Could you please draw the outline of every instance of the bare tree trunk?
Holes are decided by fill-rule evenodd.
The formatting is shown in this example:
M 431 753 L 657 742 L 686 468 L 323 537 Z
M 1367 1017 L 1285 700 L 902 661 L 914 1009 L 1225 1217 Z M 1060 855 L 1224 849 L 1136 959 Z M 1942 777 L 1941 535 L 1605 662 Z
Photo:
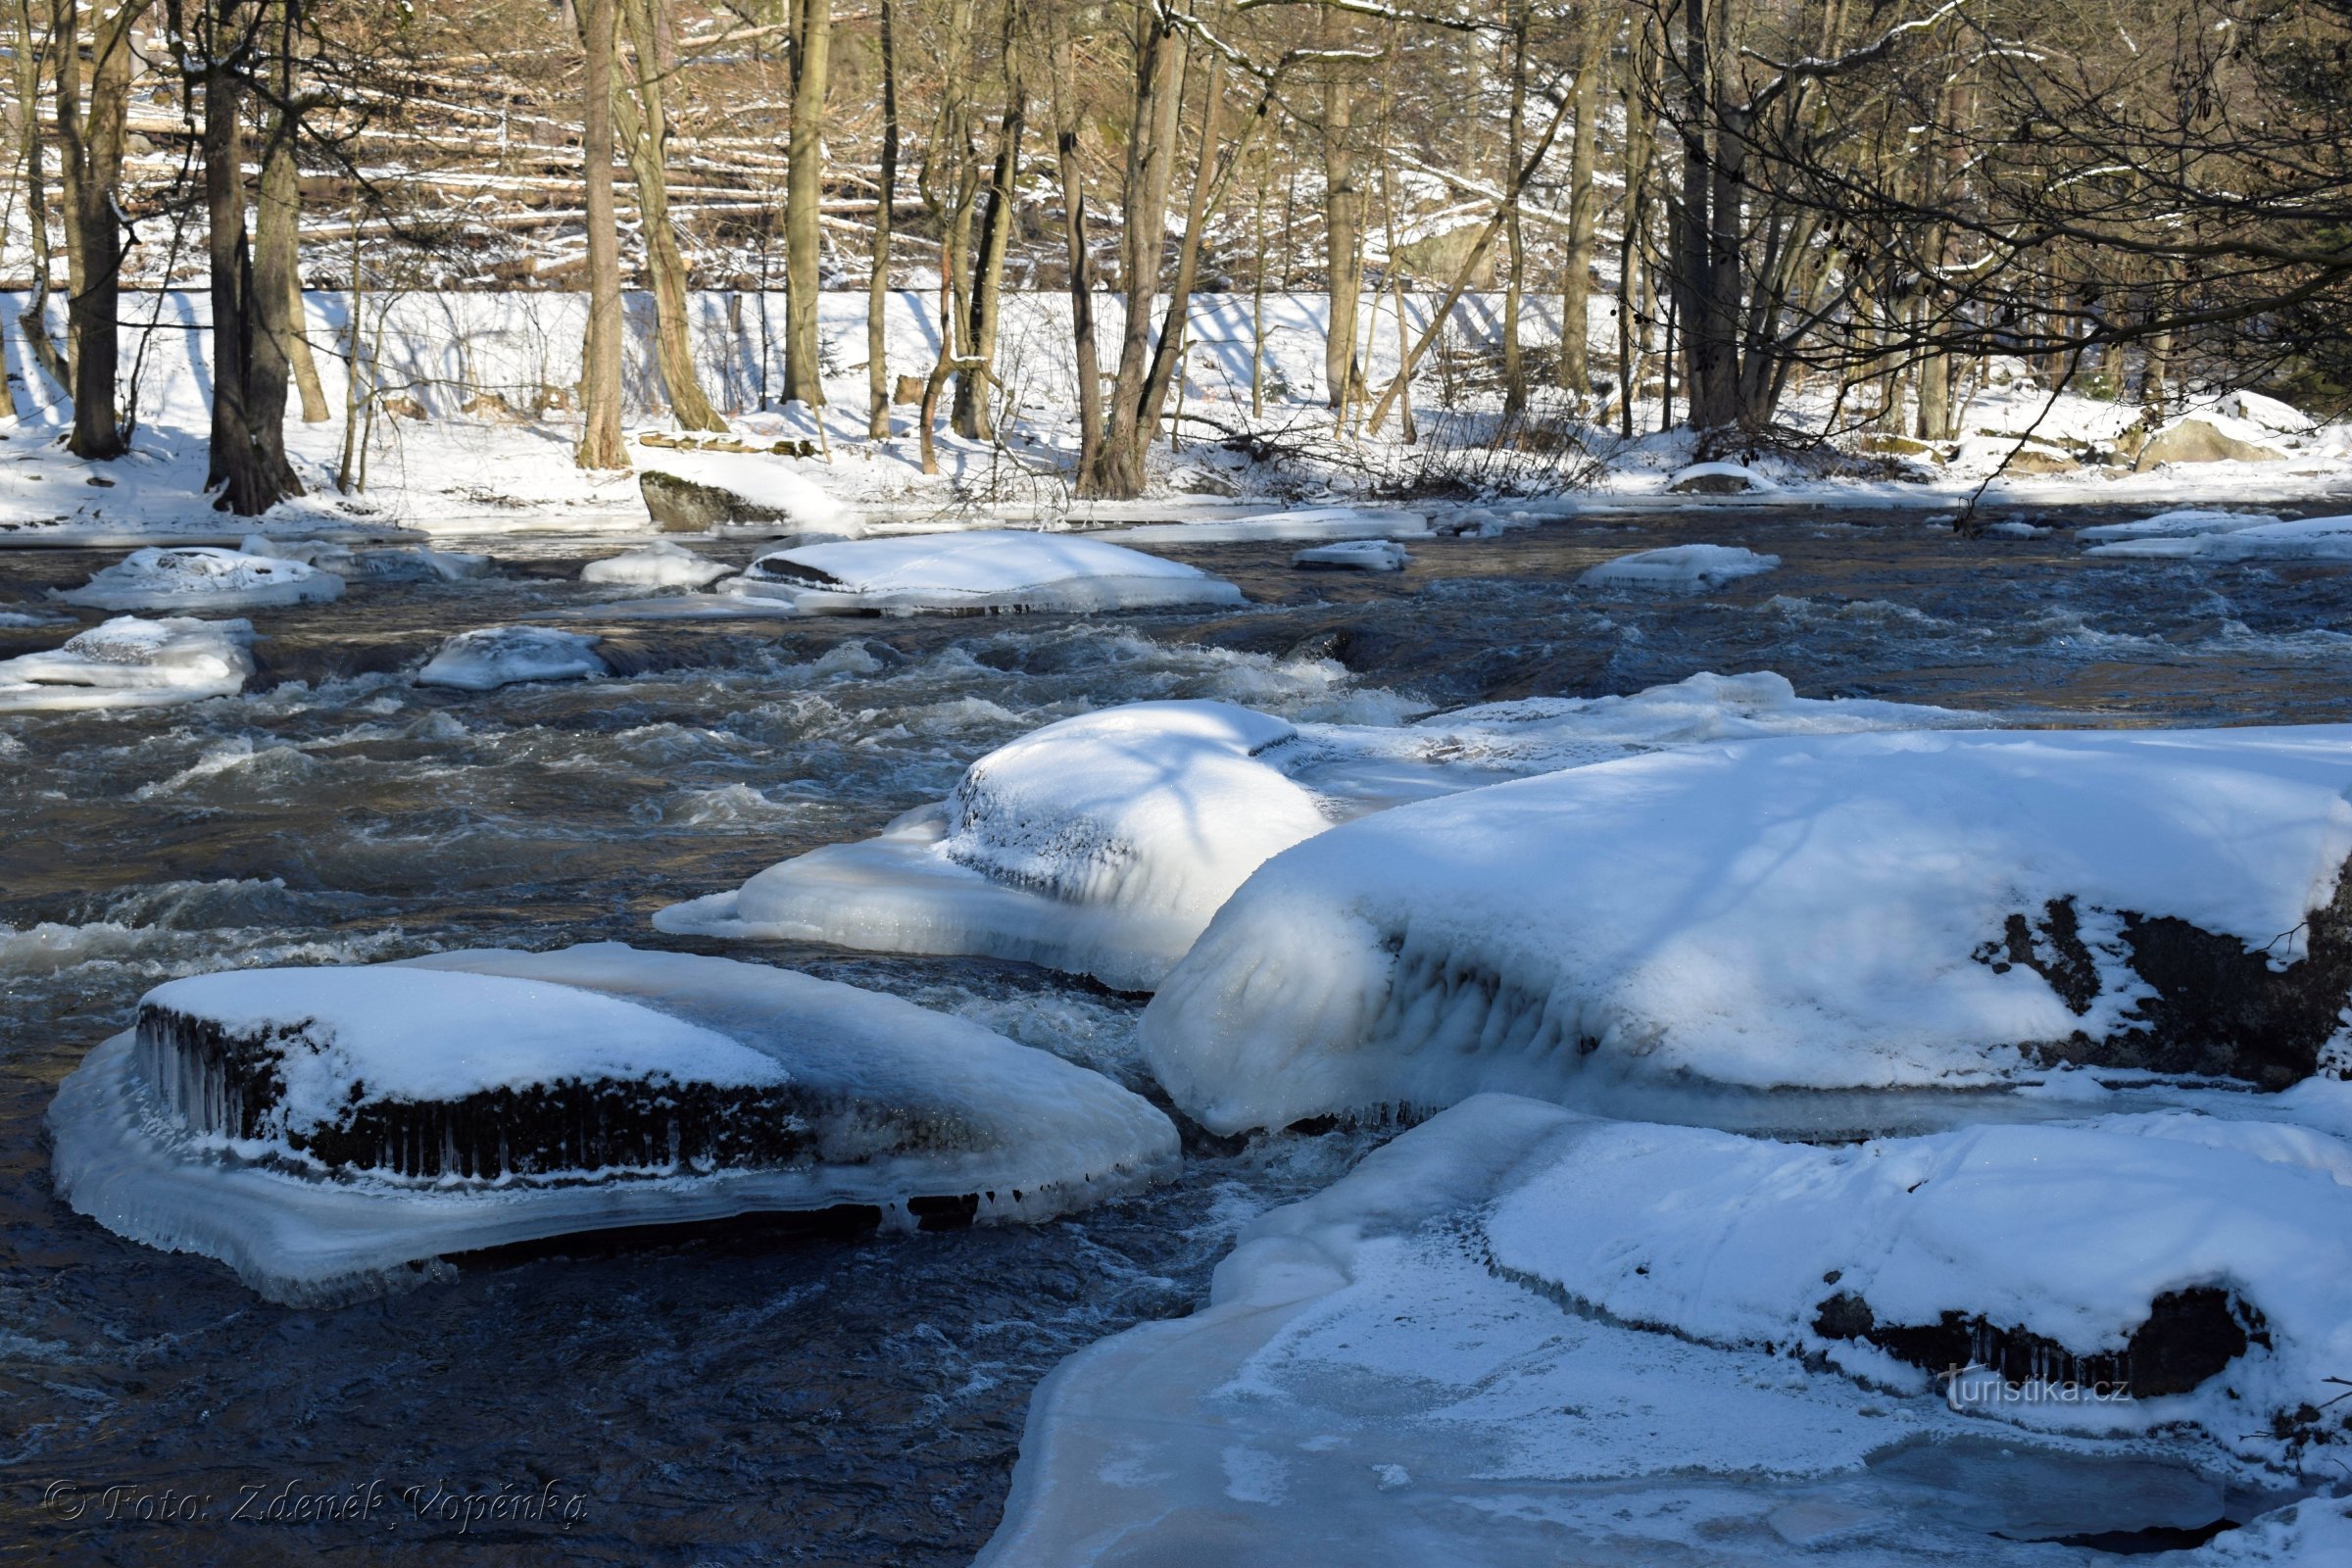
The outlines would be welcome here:
M 968 308 L 967 353 L 974 364 L 956 378 L 953 416 L 955 428 L 969 440 L 993 440 L 994 424 L 986 404 L 996 356 L 1004 269 L 1014 220 L 1014 202 L 1020 145 L 1026 126 L 1026 91 L 1017 61 L 1017 30 L 1022 8 L 1016 3 L 1006 5 L 1002 53 L 1005 77 L 1006 105 L 1001 127 L 999 151 L 988 191 Z
M 202 150 L 207 207 L 213 355 L 213 391 L 207 488 L 220 491 L 215 506 L 241 515 L 258 515 L 273 500 L 260 466 L 247 406 L 252 349 L 250 303 L 251 262 L 244 211 L 243 141 L 239 120 L 243 87 L 231 62 L 241 51 L 226 35 L 236 24 L 236 0 L 219 0 L 204 50 Z
M 1632 38 L 1631 65 L 1625 95 L 1624 204 L 1620 241 L 1616 331 L 1620 434 L 1625 441 L 1634 439 L 1634 405 L 1641 381 L 1642 350 L 1648 314 L 1644 301 L 1651 289 L 1643 268 L 1642 237 L 1649 223 L 1650 170 L 1655 154 L 1655 134 L 1646 104 L 1655 63 L 1649 30 L 1637 23 Z M 1563 321 L 1564 334 L 1571 324 Z
M 1325 354 L 1327 398 L 1330 408 L 1343 411 L 1361 387 L 1361 372 L 1355 361 L 1354 341 L 1360 279 L 1358 245 L 1361 195 L 1356 186 L 1350 117 L 1352 84 L 1343 74 L 1345 68 L 1335 63 L 1325 67 L 1330 74 L 1324 84 L 1322 141 L 1325 172 L 1326 274 L 1329 291 Z M 1326 48 L 1338 44 L 1339 13 L 1326 7 L 1321 16 L 1322 38 Z
M 1599 88 L 1606 71 L 1616 13 L 1598 0 L 1588 0 L 1575 90 L 1575 124 L 1571 142 L 1569 240 L 1563 267 L 1559 383 L 1581 404 L 1592 394 L 1589 354 L 1591 279 L 1599 203 L 1593 184 Z M 1629 103 L 1628 152 L 1631 157 L 1633 106 Z M 1629 212 L 1634 200 L 1634 184 L 1630 176 L 1627 184 Z
M 1150 369 L 1142 391 L 1142 407 L 1136 423 L 1139 441 L 1147 447 L 1159 426 L 1171 384 L 1181 380 L 1183 359 L 1187 346 L 1190 296 L 1197 277 L 1200 252 L 1210 205 L 1222 106 L 1222 59 L 1212 55 L 1208 60 L 1196 175 L 1188 206 L 1186 230 L 1180 245 L 1176 273 Z
M 1172 177 L 1186 50 L 1174 29 L 1154 8 L 1138 7 L 1135 24 L 1135 88 L 1122 206 L 1122 275 L 1126 312 L 1119 364 L 1111 395 L 1106 435 L 1094 468 L 1080 478 L 1081 495 L 1129 499 L 1141 493 L 1145 480 L 1144 390 L 1152 342 L 1152 316 L 1164 249 L 1168 192 Z
M 787 318 L 783 398 L 816 409 L 826 402 L 821 379 L 818 310 L 824 106 L 827 89 L 831 0 L 797 0 L 800 15 L 794 63 L 794 87 L 788 148 L 786 233 L 787 257 Z
M 589 254 L 590 299 L 582 360 L 583 437 L 574 459 L 582 469 L 615 469 L 629 466 L 621 430 L 621 303 L 618 247 L 612 172 L 612 82 L 615 36 L 615 0 L 584 0 L 586 74 L 583 125 L 586 222 Z
M 616 101 L 619 136 L 637 194 L 656 318 L 656 358 L 675 421 L 689 430 L 718 431 L 727 428 L 701 386 L 693 355 L 689 270 L 681 252 L 669 213 L 666 169 L 668 130 L 665 78 L 677 66 L 667 0 L 619 0 L 634 62 L 630 90 Z
M 887 352 L 887 319 L 890 253 L 901 146 L 893 11 L 893 0 L 879 0 L 880 55 L 883 101 L 883 122 L 879 182 L 868 286 L 867 358 L 869 392 L 869 439 L 877 441 L 888 438 L 891 395 Z
M 250 320 L 246 331 L 249 354 L 246 416 L 255 448 L 255 462 L 275 499 L 303 493 L 285 454 L 284 430 L 292 363 L 291 341 L 298 329 L 288 310 L 298 291 L 298 201 L 285 199 L 285 187 L 297 183 L 293 149 L 300 122 L 292 107 L 292 55 L 299 0 L 280 0 L 272 74 L 278 101 L 261 157 L 263 174 L 252 252 L 252 272 L 242 285 Z M 271 171 L 280 188 L 271 191 Z
M 1055 140 L 1064 210 L 1064 227 L 1072 307 L 1074 362 L 1080 421 L 1080 448 L 1076 471 L 1082 479 L 1098 466 L 1103 435 L 1102 381 L 1094 307 L 1096 283 L 1086 219 L 1084 178 L 1079 142 L 1081 122 L 1077 99 L 1075 40 L 1066 36 L 1056 43 L 1054 90 Z
M 123 153 L 131 68 L 130 27 L 146 8 L 146 0 L 122 0 L 113 13 L 94 18 L 89 37 L 91 73 L 86 109 L 81 98 L 80 37 L 74 0 L 54 0 L 53 50 L 72 284 L 68 318 L 75 417 L 68 449 L 84 459 L 113 459 L 127 450 L 114 407 L 119 355 L 118 318 L 122 240 L 116 198 Z
M 38 111 L 41 48 L 28 0 L 17 0 L 18 43 L 14 61 L 17 95 L 15 108 L 32 262 L 32 290 L 20 319 L 32 360 L 50 376 L 60 395 L 71 396 L 72 373 L 48 329 L 46 313 L 53 254 L 48 229 L 47 181 L 42 156 Z
M 1503 408 L 1505 415 L 1523 414 L 1527 404 L 1527 388 L 1520 338 L 1525 251 L 1522 216 L 1514 206 L 1505 227 L 1507 272 L 1501 333 Z M 1512 51 L 1505 165 L 1506 172 L 1516 170 L 1523 158 L 1529 27 L 1529 0 L 1511 0 L 1509 16 Z M 1388 223 L 1394 228 L 1393 213 Z
M 943 102 L 940 123 L 927 151 L 924 181 L 931 184 L 944 155 L 948 172 L 947 203 L 941 224 L 943 238 L 938 306 L 939 349 L 925 382 L 918 415 L 920 470 L 927 475 L 937 473 L 936 425 L 939 403 L 949 377 L 960 368 L 963 353 L 958 342 L 963 319 L 961 291 L 969 251 L 972 208 L 977 192 L 976 155 L 967 122 L 968 98 L 952 91 Z M 973 0 L 951 0 L 944 54 L 949 81 L 959 81 L 969 65 Z

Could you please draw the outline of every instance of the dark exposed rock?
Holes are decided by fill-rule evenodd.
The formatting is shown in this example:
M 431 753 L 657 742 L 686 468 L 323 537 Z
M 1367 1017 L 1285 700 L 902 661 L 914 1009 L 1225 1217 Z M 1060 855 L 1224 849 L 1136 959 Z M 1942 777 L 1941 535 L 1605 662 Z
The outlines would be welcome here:
M 2079 1388 L 2125 1389 L 2136 1399 L 2190 1392 L 2244 1351 L 2250 1343 L 2268 1343 L 2260 1313 L 2229 1293 L 2210 1286 L 2157 1296 L 2146 1318 L 2120 1352 L 2077 1354 L 2050 1339 L 2020 1327 L 1998 1328 L 1981 1317 L 1948 1310 L 1933 1325 L 1882 1325 L 1866 1299 L 1844 1291 L 1822 1301 L 1812 1328 L 1826 1340 L 1863 1340 L 1915 1366 L 1939 1374 L 1970 1366 L 1989 1367 L 2010 1384 L 2036 1381 Z
M 2304 927 L 2305 956 L 2281 968 L 2273 969 L 2267 953 L 2173 916 L 2121 912 L 2121 952 L 2113 956 L 2155 993 L 2138 1001 L 2116 1031 L 2098 1038 L 2081 1030 L 2063 1040 L 2031 1044 L 2043 1061 L 2233 1077 L 2268 1088 L 2285 1087 L 2317 1071 L 2322 1050 L 2343 1025 L 2341 1015 L 2352 997 L 2352 867 L 2347 868 L 2329 905 L 2310 912 Z M 2002 937 L 1980 948 L 1974 956 L 1999 972 L 2021 965 L 2041 975 L 2075 1014 L 2086 1015 L 2101 991 L 2097 962 L 2084 939 L 2074 900 L 2048 902 L 2037 921 L 2021 912 L 2008 915 Z
M 779 534 L 797 531 L 800 525 L 787 512 L 748 500 L 722 487 L 694 481 L 659 469 L 647 468 L 640 471 L 640 489 L 653 521 L 664 532 L 706 533 L 722 526 L 773 524 Z

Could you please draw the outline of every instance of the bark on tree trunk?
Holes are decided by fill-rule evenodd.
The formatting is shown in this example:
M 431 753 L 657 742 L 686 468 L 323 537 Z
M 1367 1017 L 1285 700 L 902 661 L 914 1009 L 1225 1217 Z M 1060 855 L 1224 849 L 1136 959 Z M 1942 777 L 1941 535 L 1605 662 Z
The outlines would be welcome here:
M 693 354 L 689 270 L 678 244 L 669 212 L 666 171 L 668 128 L 664 80 L 676 64 L 666 0 L 620 0 L 634 60 L 630 89 L 616 104 L 620 139 L 637 193 L 656 318 L 655 355 L 675 422 L 690 430 L 720 431 L 727 427 L 701 387 Z
M 574 459 L 582 469 L 615 469 L 629 466 L 621 430 L 621 297 L 612 172 L 612 77 L 615 26 L 615 0 L 584 0 L 586 74 L 583 130 L 586 222 L 589 254 L 590 299 L 583 352 L 581 396 L 584 417 L 582 440 Z
M 296 295 L 298 251 L 297 210 L 291 202 L 271 199 L 270 171 L 277 168 L 280 186 L 292 179 L 292 145 L 298 126 L 282 108 L 275 114 L 262 154 L 263 179 L 251 254 L 253 270 L 242 285 L 247 312 L 248 378 L 245 415 L 255 447 L 255 465 L 271 492 L 270 501 L 303 493 L 286 456 L 283 435 L 292 367 L 291 342 L 297 329 L 289 308 Z M 280 13 L 278 86 L 281 105 L 289 101 L 290 74 L 282 55 L 291 46 L 292 0 Z
M 888 438 L 891 394 L 887 351 L 887 317 L 892 227 L 897 193 L 900 132 L 893 0 L 879 0 L 879 33 L 883 103 L 883 122 L 879 183 L 869 277 L 867 333 L 869 400 L 868 439 L 878 441 Z
M 1575 90 L 1575 124 L 1571 141 L 1569 240 L 1563 264 L 1560 384 L 1581 405 L 1592 393 L 1589 354 L 1591 280 L 1599 204 L 1593 184 L 1599 90 L 1606 71 L 1616 13 L 1598 0 L 1588 0 Z M 1629 157 L 1632 140 L 1631 117 L 1636 111 L 1629 105 Z M 1634 183 L 1628 176 L 1629 207 L 1633 199 Z
M 1199 255 L 1210 206 L 1221 113 L 1221 59 L 1213 55 L 1208 62 L 1196 176 L 1188 207 L 1186 231 L 1180 244 L 1177 270 L 1152 358 L 1142 391 L 1142 406 L 1136 422 L 1138 439 L 1146 448 L 1159 426 L 1171 386 L 1181 378 L 1189 325 L 1189 303 L 1198 272 Z
M 1525 262 L 1525 246 L 1521 215 L 1514 206 L 1505 227 L 1507 272 L 1501 330 L 1503 408 L 1505 415 L 1521 415 L 1527 406 L 1527 390 L 1520 334 Z M 1509 14 L 1512 48 L 1505 166 L 1506 173 L 1516 170 L 1523 157 L 1529 20 L 1528 0 L 1512 0 Z
M 46 311 L 49 296 L 52 254 L 48 230 L 47 180 L 40 151 L 39 101 L 40 49 L 28 0 L 18 0 L 18 43 L 14 62 L 17 96 L 14 108 L 32 262 L 32 287 L 20 320 L 32 361 L 48 374 L 60 396 L 71 396 L 72 373 L 48 329 Z
M 1103 435 L 1102 381 L 1094 308 L 1096 283 L 1086 219 L 1084 176 L 1080 157 L 1075 40 L 1065 37 L 1057 44 L 1054 86 L 1056 151 L 1064 210 L 1064 230 L 1072 307 L 1074 359 L 1080 422 L 1080 449 L 1076 470 L 1082 482 L 1098 466 Z
M 57 101 L 70 255 L 69 339 L 75 415 L 68 449 L 84 459 L 113 459 L 126 450 L 118 421 L 115 400 L 119 357 L 118 313 L 122 239 L 115 201 L 123 153 L 131 67 L 130 30 L 147 0 L 123 0 L 113 13 L 95 18 L 90 36 L 90 80 L 86 108 L 80 94 L 80 38 L 73 0 L 58 0 L 55 16 Z
M 997 346 L 1004 270 L 1011 234 L 1019 151 L 1026 124 L 1026 90 L 1017 63 L 1016 34 L 1021 7 L 1014 3 L 1006 6 L 1002 53 L 1005 72 L 1006 105 L 1002 124 L 999 151 L 988 191 L 968 308 L 967 355 L 975 363 L 956 378 L 952 421 L 958 434 L 977 441 L 994 440 L 994 424 L 987 405 Z
M 1358 249 L 1360 207 L 1351 135 L 1351 86 L 1343 74 L 1345 67 L 1333 64 L 1324 87 L 1322 140 L 1325 172 L 1326 270 L 1329 290 L 1325 358 L 1327 400 L 1332 410 L 1342 410 L 1358 395 L 1362 384 L 1354 347 L 1360 277 Z M 1320 21 L 1325 48 L 1338 45 L 1340 22 L 1338 12 L 1326 8 Z
M 1174 164 L 1177 117 L 1180 110 L 1185 50 L 1180 38 L 1154 8 L 1138 7 L 1135 27 L 1135 87 L 1122 208 L 1122 279 L 1125 309 L 1120 360 L 1110 399 L 1108 425 L 1096 465 L 1080 478 L 1080 495 L 1123 500 L 1141 494 L 1145 480 L 1145 435 L 1139 428 L 1152 340 L 1152 316 L 1164 250 L 1167 201 Z
M 794 87 L 788 152 L 786 233 L 787 257 L 787 324 L 783 397 L 817 409 L 826 402 L 821 381 L 818 319 L 823 113 L 827 87 L 831 0 L 798 0 L 800 16 L 794 64 Z

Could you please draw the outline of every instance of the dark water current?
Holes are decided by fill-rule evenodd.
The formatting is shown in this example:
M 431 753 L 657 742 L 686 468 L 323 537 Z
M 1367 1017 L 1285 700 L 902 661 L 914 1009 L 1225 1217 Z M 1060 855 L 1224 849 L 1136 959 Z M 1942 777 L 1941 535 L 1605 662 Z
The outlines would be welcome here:
M 1051 1226 L 881 1240 L 793 1237 L 748 1227 L 631 1247 L 588 1243 L 466 1264 L 455 1281 L 330 1312 L 266 1305 L 213 1262 L 148 1251 L 74 1216 L 51 1196 L 41 1116 L 58 1081 L 162 978 L 229 965 L 379 959 L 450 947 L 617 939 L 663 947 L 647 914 L 942 796 L 970 759 L 1054 717 L 1140 698 L 1221 697 L 1299 717 L 1390 722 L 1431 704 L 1628 692 L 1700 671 L 1780 670 L 1806 696 L 1870 696 L 1993 710 L 2044 723 L 2258 723 L 2352 719 L 2352 567 L 2085 561 L 2066 528 L 2128 513 L 2036 514 L 2051 536 L 1964 542 L 1907 515 L 1788 512 L 1589 519 L 1480 541 L 1423 542 L 1401 578 L 1295 574 L 1284 546 L 1165 550 L 1241 582 L 1252 606 L 1219 614 L 615 625 L 629 679 L 463 695 L 419 690 L 404 676 L 446 634 L 593 598 L 572 576 L 609 541 L 480 540 L 503 564 L 492 582 L 358 587 L 338 605 L 256 614 L 262 676 L 246 697 L 144 713 L 0 717 L 0 1558 L 32 1562 L 511 1561 L 520 1553 L 614 1564 L 963 1562 L 996 1525 L 1031 1388 L 1055 1359 L 1141 1319 L 1188 1311 L 1239 1224 L 1344 1172 L 1373 1134 L 1215 1142 L 1188 1129 L 1188 1175 L 1151 1198 Z M 1132 1045 L 1138 1003 L 1021 966 L 766 948 L 741 955 L 901 993 L 1098 1067 L 1148 1093 Z M 1574 590 L 1575 575 L 1607 555 L 1691 540 L 1745 545 L 1783 557 L 1781 570 L 1695 597 Z M 0 555 L 0 608 L 82 578 L 114 554 Z M 439 1498 L 501 1492 L 553 1497 L 552 1517 L 460 1527 Z M 309 1495 L 367 1517 L 256 1523 Z M 62 628 L 0 631 L 0 656 L 56 643 Z

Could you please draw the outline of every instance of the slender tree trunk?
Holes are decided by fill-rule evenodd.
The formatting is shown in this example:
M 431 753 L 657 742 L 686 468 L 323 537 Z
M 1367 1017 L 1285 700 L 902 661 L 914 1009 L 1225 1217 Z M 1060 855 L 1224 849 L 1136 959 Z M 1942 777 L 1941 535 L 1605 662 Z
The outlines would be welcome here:
M 284 427 L 292 368 L 292 342 L 299 328 L 289 310 L 298 293 L 298 196 L 288 200 L 287 187 L 297 185 L 293 149 L 300 122 L 286 106 L 293 102 L 291 63 L 298 0 L 281 0 L 276 20 L 278 34 L 273 74 L 279 100 L 264 146 L 256 228 L 251 251 L 252 272 L 242 285 L 251 319 L 246 332 L 249 354 L 246 415 L 255 448 L 255 462 L 274 500 L 303 492 L 284 452 Z
M 823 152 L 823 115 L 828 82 L 831 0 L 797 0 L 800 13 L 794 67 L 794 87 L 788 147 L 787 242 L 787 319 L 784 398 L 816 409 L 826 402 L 821 379 L 818 310 Z
M 20 318 L 32 362 L 48 374 L 60 396 L 71 396 L 71 370 L 50 333 L 46 317 L 52 260 L 48 221 L 47 183 L 42 154 L 38 109 L 40 61 L 44 51 L 32 18 L 30 0 L 17 0 L 18 43 L 14 61 L 17 94 L 15 108 L 32 264 L 32 290 Z
M 1581 405 L 1592 392 L 1589 356 L 1591 281 L 1599 205 L 1593 182 L 1599 95 L 1617 13 L 1599 0 L 1588 0 L 1575 87 L 1575 124 L 1571 141 L 1569 237 L 1563 268 L 1559 382 Z M 1633 106 L 1629 102 L 1628 155 L 1631 159 Z M 1627 185 L 1629 210 L 1633 203 L 1635 187 L 1630 176 Z
M 202 150 L 207 210 L 214 379 L 207 486 L 220 492 L 215 506 L 242 515 L 259 514 L 270 503 L 248 413 L 253 325 L 250 313 L 251 267 L 242 175 L 241 84 L 230 62 L 237 50 L 227 35 L 237 26 L 236 0 L 218 0 L 203 83 Z
M 718 431 L 727 428 L 701 386 L 693 353 L 689 270 L 680 249 L 669 211 L 666 171 L 668 129 L 665 78 L 677 65 L 667 0 L 619 0 L 634 62 L 629 91 L 619 96 L 615 106 L 620 140 L 637 194 L 656 318 L 655 355 L 675 422 L 690 430 Z
M 1217 149 L 1222 104 L 1222 59 L 1212 55 L 1208 61 L 1195 180 L 1188 205 L 1186 229 L 1180 245 L 1175 277 L 1162 318 L 1161 328 L 1142 392 L 1142 407 L 1136 423 L 1139 440 L 1146 446 L 1158 429 L 1171 385 L 1180 383 L 1188 337 L 1190 297 L 1197 279 L 1200 252 L 1209 211 L 1217 162 Z
M 1322 140 L 1325 172 L 1326 269 L 1328 295 L 1325 369 L 1328 406 L 1343 412 L 1362 385 L 1354 346 L 1360 279 L 1358 245 L 1360 203 L 1351 134 L 1351 83 L 1346 78 L 1344 66 L 1332 63 L 1324 87 Z M 1340 14 L 1325 8 L 1320 19 L 1324 47 L 1335 47 L 1339 41 Z
M 868 286 L 867 358 L 869 392 L 869 440 L 887 439 L 892 389 L 889 376 L 887 320 L 890 256 L 901 146 L 893 0 L 879 0 L 879 30 L 883 103 L 883 122 L 879 182 Z
M 124 148 L 128 92 L 132 68 L 130 27 L 146 8 L 146 0 L 122 0 L 111 14 L 93 14 L 89 37 L 91 74 L 86 107 L 81 98 L 80 36 L 74 0 L 55 0 L 54 61 L 72 285 L 68 318 L 75 417 L 68 448 L 84 459 L 113 459 L 126 450 L 114 406 L 119 359 L 118 318 L 122 237 L 116 199 Z
M 1148 432 L 1141 424 L 1152 342 L 1152 316 L 1164 250 L 1168 193 L 1172 177 L 1185 59 L 1184 45 L 1172 26 L 1153 8 L 1138 7 L 1135 24 L 1135 86 L 1122 207 L 1122 280 L 1126 310 L 1119 364 L 1110 400 L 1106 435 L 1094 468 L 1081 478 L 1081 495 L 1128 499 L 1140 494 L 1145 482 L 1144 456 Z
M 987 405 L 997 346 L 1004 270 L 1014 221 L 1014 203 L 1020 145 L 1026 128 L 1026 88 L 1018 67 L 1017 32 L 1021 12 L 1018 3 L 1006 5 L 1002 53 L 1005 79 L 1006 105 L 1001 127 L 999 150 L 987 194 L 969 302 L 966 340 L 973 365 L 957 376 L 953 414 L 954 428 L 970 440 L 994 440 L 994 424 Z
M 1064 212 L 1064 234 L 1068 260 L 1068 285 L 1072 301 L 1074 366 L 1080 424 L 1080 448 L 1076 472 L 1084 479 L 1099 464 L 1103 435 L 1102 380 L 1094 307 L 1096 283 L 1086 218 L 1085 189 L 1079 140 L 1081 122 L 1077 96 L 1075 40 L 1065 36 L 1056 45 L 1054 91 L 1055 139 Z
M 612 83 L 615 37 L 615 0 L 583 0 L 586 74 L 583 129 L 586 223 L 589 253 L 590 298 L 582 361 L 583 436 L 575 457 L 580 468 L 616 469 L 629 466 L 621 429 L 621 294 L 613 179 Z
M 1501 336 L 1503 406 L 1505 415 L 1521 415 L 1527 406 L 1527 388 L 1520 338 L 1525 251 L 1522 216 L 1515 206 L 1506 221 L 1506 275 Z M 1505 164 L 1506 175 L 1517 169 L 1523 157 L 1529 30 L 1529 0 L 1511 0 L 1509 13 L 1512 50 Z

